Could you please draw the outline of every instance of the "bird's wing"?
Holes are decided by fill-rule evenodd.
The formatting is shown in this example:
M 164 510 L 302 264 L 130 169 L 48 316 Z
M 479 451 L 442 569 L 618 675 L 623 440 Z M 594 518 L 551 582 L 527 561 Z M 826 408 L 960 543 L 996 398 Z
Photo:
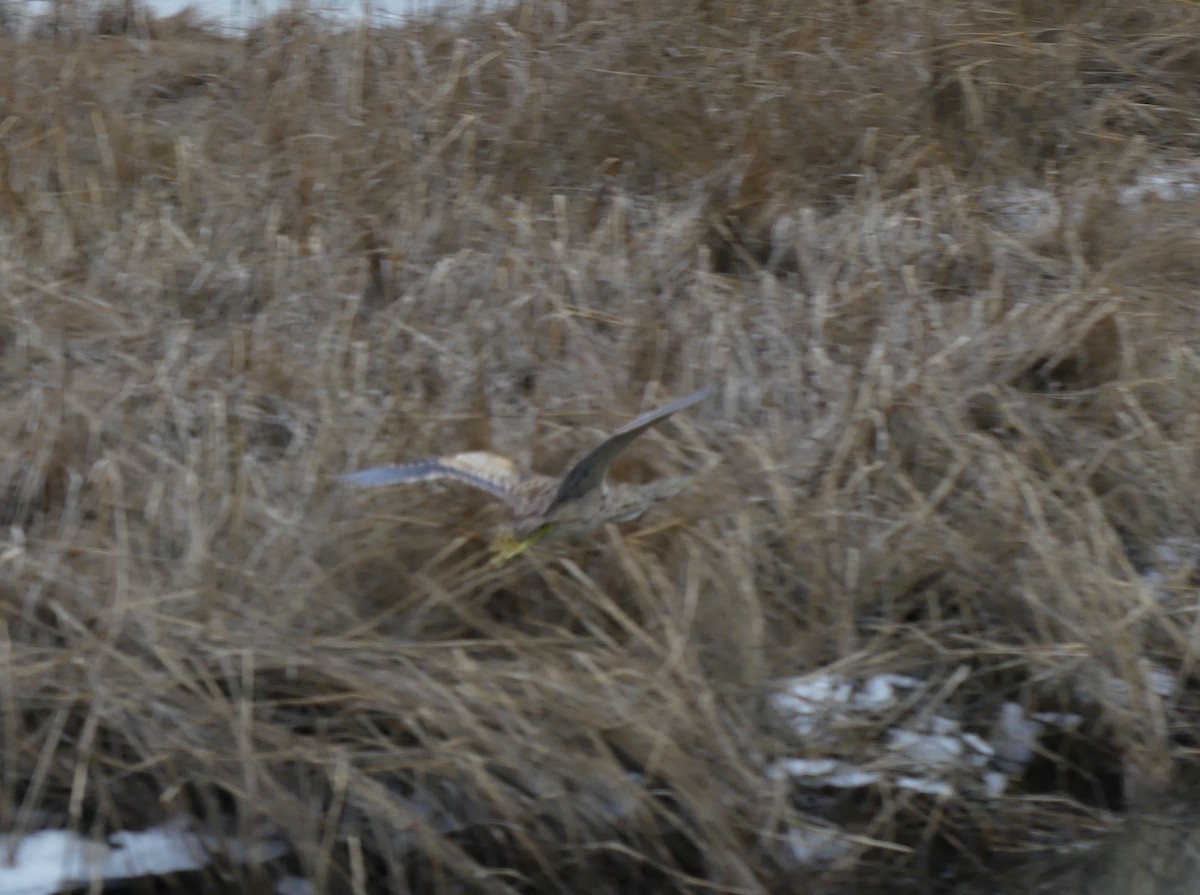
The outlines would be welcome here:
M 340 476 L 341 483 L 354 487 L 369 487 L 447 479 L 454 479 L 473 486 L 514 505 L 519 498 L 521 479 L 513 463 L 506 458 L 489 452 L 468 452 L 443 457 L 418 460 L 402 464 L 376 467 Z
M 575 464 L 564 476 L 546 512 L 550 511 L 566 502 L 579 498 L 600 486 L 614 460 L 629 444 L 646 430 L 677 412 L 696 403 L 711 394 L 711 388 L 694 393 L 641 416 L 628 423 L 607 438 Z

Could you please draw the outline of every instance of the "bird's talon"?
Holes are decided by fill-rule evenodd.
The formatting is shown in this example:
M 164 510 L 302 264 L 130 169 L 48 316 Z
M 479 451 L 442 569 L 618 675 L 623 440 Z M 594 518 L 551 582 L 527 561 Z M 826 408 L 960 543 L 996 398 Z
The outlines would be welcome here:
M 490 562 L 491 566 L 500 566 L 523 554 L 534 541 L 528 538 L 521 540 L 506 538 L 500 540 L 495 546 L 495 554 Z
M 501 538 L 496 547 L 496 554 L 493 558 L 492 565 L 501 565 L 519 556 L 525 552 L 534 544 L 546 537 L 554 527 L 552 524 L 544 524 L 527 536 L 521 539 L 509 537 Z

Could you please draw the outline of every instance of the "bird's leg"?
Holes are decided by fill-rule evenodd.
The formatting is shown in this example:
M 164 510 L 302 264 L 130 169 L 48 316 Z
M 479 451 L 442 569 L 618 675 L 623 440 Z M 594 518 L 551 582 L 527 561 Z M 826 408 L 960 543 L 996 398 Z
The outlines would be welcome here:
M 522 539 L 518 539 L 511 537 L 502 537 L 496 547 L 496 552 L 491 561 L 491 566 L 499 566 L 521 555 L 533 545 L 548 535 L 553 526 L 549 523 L 541 526 L 529 535 Z

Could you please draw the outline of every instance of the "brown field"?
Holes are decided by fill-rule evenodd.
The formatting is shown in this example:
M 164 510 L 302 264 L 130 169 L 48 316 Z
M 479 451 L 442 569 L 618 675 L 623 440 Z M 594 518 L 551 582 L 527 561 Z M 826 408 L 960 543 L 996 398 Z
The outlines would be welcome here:
M 1158 816 L 1197 776 L 1200 667 L 1200 5 L 1182 0 L 1015 2 L 976 0 L 610 0 L 528 3 L 502 14 L 342 32 L 294 14 L 237 39 L 141 15 L 5 38 L 0 63 L 0 830 L 62 825 L 98 835 L 188 812 L 244 830 L 273 825 L 296 847 L 290 867 L 325 892 L 996 892 L 991 878 L 1137 817 Z M 715 395 L 641 438 L 613 469 L 621 481 L 702 471 L 680 498 L 582 542 L 546 543 L 499 569 L 487 563 L 502 509 L 467 489 L 427 485 L 348 494 L 335 481 L 343 471 L 451 450 L 494 448 L 551 473 L 637 412 L 711 384 Z M 986 738 L 1005 703 L 1081 716 L 1077 728 L 1046 739 L 995 798 L 962 785 L 942 798 L 891 785 L 806 789 L 769 771 L 785 757 L 885 760 L 887 730 L 935 712 Z M 782 680 L 832 670 L 857 681 L 887 671 L 923 681 L 915 702 L 849 723 L 836 739 L 799 736 L 771 706 Z M 838 854 L 805 863 L 788 842 L 817 823 L 849 834 Z M 264 891 L 263 870 L 234 866 L 205 877 L 210 891 Z

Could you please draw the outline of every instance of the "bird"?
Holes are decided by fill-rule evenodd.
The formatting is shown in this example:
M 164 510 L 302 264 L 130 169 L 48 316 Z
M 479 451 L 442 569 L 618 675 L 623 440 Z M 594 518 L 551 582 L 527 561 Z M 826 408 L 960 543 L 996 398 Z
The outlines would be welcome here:
M 614 460 L 643 432 L 711 395 L 711 388 L 693 393 L 636 418 L 609 435 L 559 477 L 520 471 L 512 460 L 489 451 L 472 451 L 371 468 L 340 476 L 341 484 L 355 489 L 449 479 L 465 483 L 504 501 L 512 512 L 511 534 L 502 539 L 493 562 L 498 564 L 511 560 L 542 539 L 579 539 L 605 524 L 633 520 L 658 503 L 677 495 L 693 481 L 696 475 L 663 478 L 641 485 L 607 483 L 607 473 Z

